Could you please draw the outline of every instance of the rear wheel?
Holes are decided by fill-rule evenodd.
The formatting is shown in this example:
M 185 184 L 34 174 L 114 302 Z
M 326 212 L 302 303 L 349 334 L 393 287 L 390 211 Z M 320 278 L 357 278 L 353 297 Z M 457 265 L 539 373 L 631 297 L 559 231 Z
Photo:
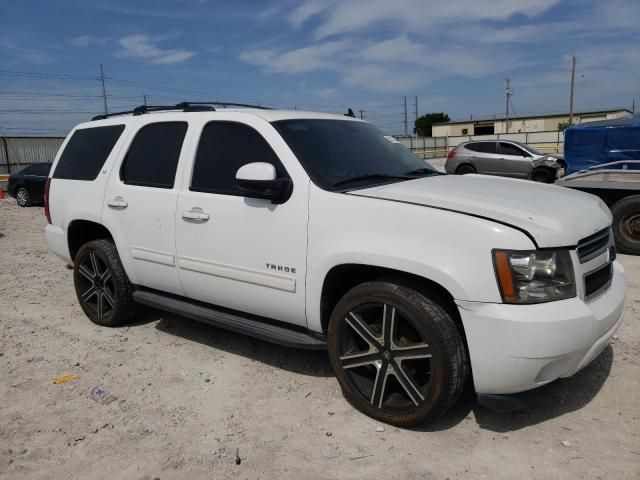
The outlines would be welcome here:
M 16 201 L 19 206 L 23 207 L 27 207 L 31 205 L 31 202 L 30 195 L 27 189 L 23 187 L 20 187 L 16 192 Z
M 76 293 L 82 309 L 92 322 L 105 326 L 116 326 L 128 321 L 133 310 L 133 303 L 131 295 L 131 286 L 120 260 L 114 244 L 110 240 L 101 239 L 86 243 L 81 247 L 76 255 L 74 265 L 74 282 Z
M 348 292 L 337 305 L 330 320 L 328 335 L 328 347 L 331 364 L 345 396 L 352 405 L 370 417 L 398 426 L 409 426 L 433 419 L 444 413 L 458 398 L 463 389 L 468 371 L 468 363 L 465 347 L 453 319 L 438 303 L 411 289 L 387 282 L 371 282 L 359 285 Z
M 617 249 L 622 253 L 640 255 L 640 196 L 636 195 L 622 199 L 615 203 L 611 208 L 613 216 L 613 230 Z
M 455 172 L 455 173 L 459 175 L 472 174 L 476 173 L 476 171 L 475 167 L 469 164 L 465 164 L 458 166 Z

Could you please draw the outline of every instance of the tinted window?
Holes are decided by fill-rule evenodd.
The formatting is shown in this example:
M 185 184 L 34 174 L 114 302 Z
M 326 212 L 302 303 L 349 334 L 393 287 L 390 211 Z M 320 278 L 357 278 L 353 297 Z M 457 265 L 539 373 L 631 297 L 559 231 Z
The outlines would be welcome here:
M 188 125 L 184 122 L 163 122 L 146 125 L 139 130 L 131 144 L 120 171 L 120 178 L 127 184 L 163 188 L 173 188 L 176 171 L 181 149 Z
M 48 176 L 51 167 L 51 163 L 41 163 L 37 164 L 34 164 L 30 166 L 28 171 L 27 173 L 31 175 L 44 176 Z
M 368 123 L 346 120 L 294 119 L 272 123 L 292 150 L 315 184 L 327 190 L 343 190 L 347 188 L 362 188 L 369 185 L 408 180 L 424 175 L 436 174 L 431 167 L 405 147 L 387 140 L 380 130 Z
M 496 154 L 497 152 L 496 142 L 479 142 L 477 143 L 471 143 L 466 145 L 465 148 L 473 151 L 492 154 Z
M 235 195 L 245 195 L 237 186 L 235 178 L 238 169 L 246 164 L 256 162 L 265 162 L 274 165 L 278 178 L 288 177 L 276 154 L 261 135 L 251 127 L 242 124 L 226 122 L 211 122 L 204 126 L 197 152 L 191 184 L 191 190 L 197 191 Z
M 502 154 L 506 155 L 519 156 L 523 157 L 527 156 L 523 150 L 516 146 L 508 143 L 500 142 L 500 149 Z
M 83 180 L 94 180 L 108 157 L 124 129 L 124 125 L 114 125 L 112 126 L 99 127 L 76 130 L 67 144 L 56 167 L 53 178 Z

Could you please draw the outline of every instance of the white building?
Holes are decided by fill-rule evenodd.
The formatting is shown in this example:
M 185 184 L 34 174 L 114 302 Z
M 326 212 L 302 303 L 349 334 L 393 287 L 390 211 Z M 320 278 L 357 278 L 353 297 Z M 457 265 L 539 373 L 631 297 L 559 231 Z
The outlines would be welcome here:
M 569 121 L 569 113 L 552 113 L 554 114 L 510 116 L 508 132 L 505 116 L 478 118 L 454 121 L 432 125 L 432 137 L 449 137 L 456 136 L 489 135 L 509 133 L 525 133 L 559 131 L 561 125 Z M 617 109 L 580 111 L 574 112 L 574 123 L 579 123 L 612 119 L 623 117 L 632 113 L 630 109 L 622 108 Z

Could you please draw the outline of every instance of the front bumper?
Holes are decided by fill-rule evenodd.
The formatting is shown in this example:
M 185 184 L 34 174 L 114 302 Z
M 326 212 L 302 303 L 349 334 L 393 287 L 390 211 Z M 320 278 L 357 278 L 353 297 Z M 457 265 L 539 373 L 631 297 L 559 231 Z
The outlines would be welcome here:
M 587 303 L 579 297 L 560 301 L 530 305 L 518 305 L 457 301 L 467 339 L 475 388 L 478 394 L 508 394 L 532 389 L 559 378 L 571 376 L 587 365 L 602 352 L 622 322 L 626 286 L 624 270 L 618 262 L 614 262 L 613 278 L 609 289 L 599 297 Z

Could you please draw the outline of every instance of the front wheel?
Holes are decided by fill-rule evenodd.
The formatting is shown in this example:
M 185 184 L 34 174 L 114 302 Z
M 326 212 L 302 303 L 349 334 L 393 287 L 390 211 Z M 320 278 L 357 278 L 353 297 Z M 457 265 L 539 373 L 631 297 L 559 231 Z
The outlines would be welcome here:
M 132 288 L 118 255 L 115 245 L 111 241 L 104 239 L 89 241 L 79 249 L 74 262 L 74 283 L 78 299 L 84 312 L 91 321 L 102 326 L 116 326 L 126 322 L 130 317 L 133 310 L 133 301 L 131 295 Z
M 622 199 L 615 203 L 611 208 L 613 219 L 613 230 L 617 249 L 622 253 L 640 255 L 640 194 Z
M 371 417 L 390 424 L 407 427 L 433 419 L 443 414 L 458 398 L 464 387 L 469 367 L 464 343 L 453 319 L 441 305 L 418 292 L 400 285 L 384 282 L 371 282 L 362 284 L 352 289 L 340 300 L 331 317 L 328 332 L 328 347 L 331 364 L 346 398 L 354 407 Z
M 541 183 L 553 183 L 555 180 L 557 174 L 554 170 L 545 168 L 538 168 L 533 170 L 531 174 L 531 180 Z

